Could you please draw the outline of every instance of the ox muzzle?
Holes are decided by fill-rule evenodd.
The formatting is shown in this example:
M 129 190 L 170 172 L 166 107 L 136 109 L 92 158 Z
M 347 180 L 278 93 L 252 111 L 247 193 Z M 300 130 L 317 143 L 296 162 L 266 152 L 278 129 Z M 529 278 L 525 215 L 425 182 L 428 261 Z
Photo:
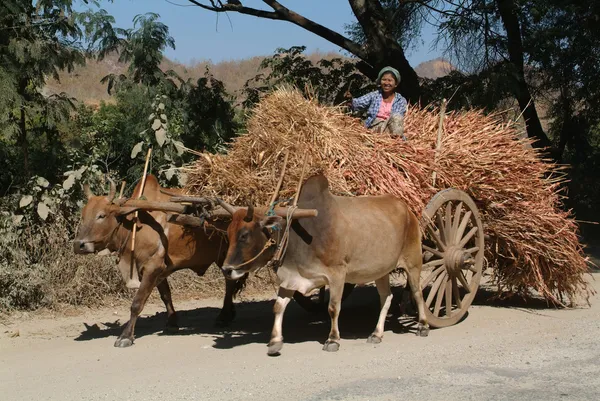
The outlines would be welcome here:
M 245 266 L 241 268 L 236 268 L 235 266 L 231 265 L 223 265 L 221 269 L 226 279 L 231 280 L 237 280 L 241 278 L 247 273 L 251 270 L 251 266 Z
M 95 245 L 93 242 L 89 242 L 80 240 L 75 240 L 73 243 L 73 249 L 75 254 L 87 254 L 94 253 L 95 251 Z

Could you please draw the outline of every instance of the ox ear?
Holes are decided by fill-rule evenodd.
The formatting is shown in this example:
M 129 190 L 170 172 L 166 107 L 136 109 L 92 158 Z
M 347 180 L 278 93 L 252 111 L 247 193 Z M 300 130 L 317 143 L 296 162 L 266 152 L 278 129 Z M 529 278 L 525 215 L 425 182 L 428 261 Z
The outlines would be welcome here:
M 276 216 L 267 216 L 263 218 L 260 222 L 260 225 L 261 229 L 276 229 L 276 227 L 281 228 L 282 228 L 284 223 L 285 219 L 279 216 L 275 215 Z

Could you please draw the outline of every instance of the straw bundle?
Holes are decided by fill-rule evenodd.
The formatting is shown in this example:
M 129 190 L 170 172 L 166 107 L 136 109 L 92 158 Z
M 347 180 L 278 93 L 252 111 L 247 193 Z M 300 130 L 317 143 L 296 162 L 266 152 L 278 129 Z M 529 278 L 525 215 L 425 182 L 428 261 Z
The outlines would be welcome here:
M 456 112 L 446 114 L 441 152 L 435 162 L 435 145 L 439 120 L 438 114 L 410 107 L 405 118 L 406 142 L 370 132 L 357 119 L 347 116 L 339 108 L 325 107 L 306 99 L 296 90 L 278 89 L 258 105 L 249 121 L 248 133 L 237 138 L 226 155 L 202 154 L 196 164 L 188 168 L 188 192 L 217 195 L 234 204 L 268 204 L 275 188 L 285 149 L 290 151 L 290 156 L 280 199 L 293 197 L 299 178 L 304 157 L 308 155 L 307 177 L 315 173 L 324 173 L 329 179 L 332 192 L 347 196 L 391 193 L 403 199 L 418 217 L 435 192 L 451 186 L 465 191 L 478 203 L 488 238 L 486 242 L 486 257 L 494 268 L 494 278 L 501 292 L 526 294 L 534 290 L 553 303 L 564 304 L 565 298 L 573 303 L 580 295 L 587 299 L 591 291 L 584 280 L 587 264 L 576 234 L 577 226 L 569 214 L 560 209 L 559 187 L 563 179 L 558 166 L 542 161 L 537 151 L 525 146 L 528 140 L 517 140 L 517 128 L 513 125 L 503 124 L 498 116 L 487 116 L 478 111 Z M 437 171 L 437 188 L 432 187 L 431 178 L 433 170 Z

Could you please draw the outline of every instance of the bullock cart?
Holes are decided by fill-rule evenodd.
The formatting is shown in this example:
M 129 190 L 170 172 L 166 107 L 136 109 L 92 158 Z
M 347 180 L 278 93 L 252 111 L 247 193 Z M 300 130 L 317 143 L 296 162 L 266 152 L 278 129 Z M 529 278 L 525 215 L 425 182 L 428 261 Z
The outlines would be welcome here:
M 423 270 L 421 276 L 421 287 L 425 298 L 427 320 L 432 327 L 440 328 L 456 324 L 465 316 L 477 292 L 483 272 L 484 258 L 484 238 L 483 225 L 476 204 L 465 192 L 452 188 L 439 191 L 430 201 L 422 213 L 422 228 Z M 214 219 L 229 219 L 233 211 L 248 208 L 231 206 L 215 198 L 188 196 L 172 196 L 169 202 L 156 202 L 144 200 L 121 200 L 117 202 L 125 214 L 141 210 L 158 210 L 168 213 L 168 222 L 187 226 L 211 229 L 210 221 Z M 301 209 L 285 207 L 263 208 L 256 207 L 256 213 L 270 212 L 280 216 L 294 219 L 316 217 L 319 211 L 312 209 Z M 306 297 L 296 292 L 294 298 L 303 308 L 310 311 L 318 311 L 327 308 L 327 291 L 323 287 L 316 295 Z M 344 290 L 344 298 L 348 296 L 355 286 L 348 283 Z

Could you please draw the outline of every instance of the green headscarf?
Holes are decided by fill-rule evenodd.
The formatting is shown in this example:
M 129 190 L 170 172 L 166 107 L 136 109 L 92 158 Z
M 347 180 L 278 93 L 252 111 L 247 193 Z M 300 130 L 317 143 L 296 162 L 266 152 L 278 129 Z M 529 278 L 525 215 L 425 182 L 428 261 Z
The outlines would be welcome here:
M 380 84 L 382 76 L 386 73 L 391 73 L 395 78 L 397 86 L 399 84 L 401 79 L 399 71 L 392 67 L 388 66 L 387 66 L 383 68 L 382 68 L 378 75 L 377 80 L 377 84 Z

